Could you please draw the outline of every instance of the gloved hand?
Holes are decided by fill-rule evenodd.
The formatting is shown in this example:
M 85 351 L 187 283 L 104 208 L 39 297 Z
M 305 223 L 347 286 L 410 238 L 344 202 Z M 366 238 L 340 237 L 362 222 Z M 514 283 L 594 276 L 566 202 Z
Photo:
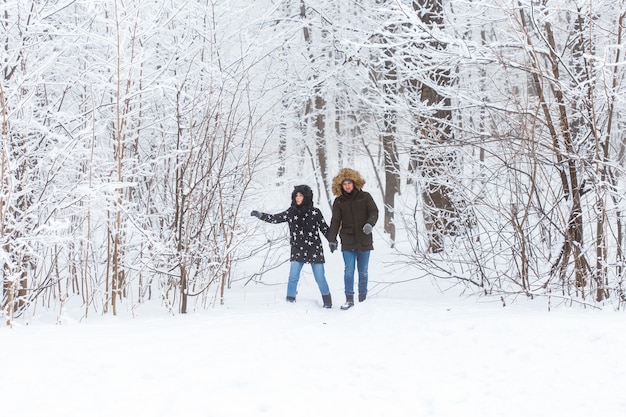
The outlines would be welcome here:
M 337 250 L 338 246 L 337 242 L 329 242 L 329 248 L 332 254 L 335 250 Z
M 254 209 L 251 213 L 251 217 L 252 216 L 256 217 L 260 219 L 261 217 L 261 213 L 259 211 L 255 210 Z
M 363 226 L 363 232 L 368 235 L 372 233 L 373 226 L 367 223 Z

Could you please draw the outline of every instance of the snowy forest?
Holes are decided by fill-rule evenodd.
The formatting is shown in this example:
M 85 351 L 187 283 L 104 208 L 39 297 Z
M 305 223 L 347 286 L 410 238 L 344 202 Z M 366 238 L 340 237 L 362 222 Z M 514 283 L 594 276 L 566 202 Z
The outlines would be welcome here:
M 317 204 L 327 216 L 332 202 L 331 179 L 340 168 L 351 167 L 363 173 L 381 211 L 376 245 L 392 247 L 419 277 L 426 274 L 477 297 L 558 299 L 567 304 L 607 305 L 623 310 L 625 301 L 626 117 L 625 0 L 353 0 L 349 1 L 221 0 L 0 0 L 2 50 L 0 88 L 1 132 L 0 251 L 2 258 L 2 319 L 7 324 L 38 309 L 61 311 L 68 302 L 81 307 L 84 316 L 118 313 L 120 307 L 156 300 L 174 315 L 225 303 L 233 281 L 260 280 L 288 256 L 282 231 L 262 232 L 249 217 L 250 209 L 285 209 L 293 184 L 308 183 L 314 190 Z M 238 273 L 238 265 L 260 256 L 262 268 L 250 277 Z

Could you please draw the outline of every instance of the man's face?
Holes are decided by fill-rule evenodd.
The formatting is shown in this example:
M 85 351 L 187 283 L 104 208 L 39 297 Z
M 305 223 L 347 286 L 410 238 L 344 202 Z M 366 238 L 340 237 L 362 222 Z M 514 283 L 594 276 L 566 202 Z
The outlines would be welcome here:
M 342 184 L 343 189 L 346 193 L 350 193 L 353 191 L 354 187 L 354 186 L 353 182 L 349 181 L 344 181 Z

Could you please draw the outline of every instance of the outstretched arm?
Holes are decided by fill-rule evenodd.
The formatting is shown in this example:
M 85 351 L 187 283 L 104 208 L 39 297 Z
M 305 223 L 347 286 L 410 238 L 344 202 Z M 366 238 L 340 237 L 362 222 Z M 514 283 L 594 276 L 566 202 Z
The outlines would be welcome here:
M 250 215 L 258 218 L 263 221 L 274 224 L 282 223 L 288 221 L 288 209 L 280 213 L 274 214 L 270 214 L 257 211 L 258 210 L 253 210 Z

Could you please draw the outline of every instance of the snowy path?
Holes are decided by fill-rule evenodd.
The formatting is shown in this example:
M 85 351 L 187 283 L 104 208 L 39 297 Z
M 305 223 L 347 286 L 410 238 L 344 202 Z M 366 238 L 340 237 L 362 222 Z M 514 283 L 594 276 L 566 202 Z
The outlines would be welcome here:
M 304 286 L 303 294 L 294 306 L 281 301 L 282 288 L 257 290 L 247 302 L 181 317 L 94 320 L 87 324 L 17 326 L 0 330 L 4 358 L 0 380 L 0 415 L 57 416 L 188 416 L 225 417 L 342 415 L 347 416 L 475 416 L 486 417 L 521 416 L 626 416 L 626 402 L 622 380 L 626 376 L 624 314 L 564 308 L 550 313 L 537 304 L 503 307 L 442 296 L 415 297 L 374 296 L 349 311 L 322 310 L 313 288 Z

